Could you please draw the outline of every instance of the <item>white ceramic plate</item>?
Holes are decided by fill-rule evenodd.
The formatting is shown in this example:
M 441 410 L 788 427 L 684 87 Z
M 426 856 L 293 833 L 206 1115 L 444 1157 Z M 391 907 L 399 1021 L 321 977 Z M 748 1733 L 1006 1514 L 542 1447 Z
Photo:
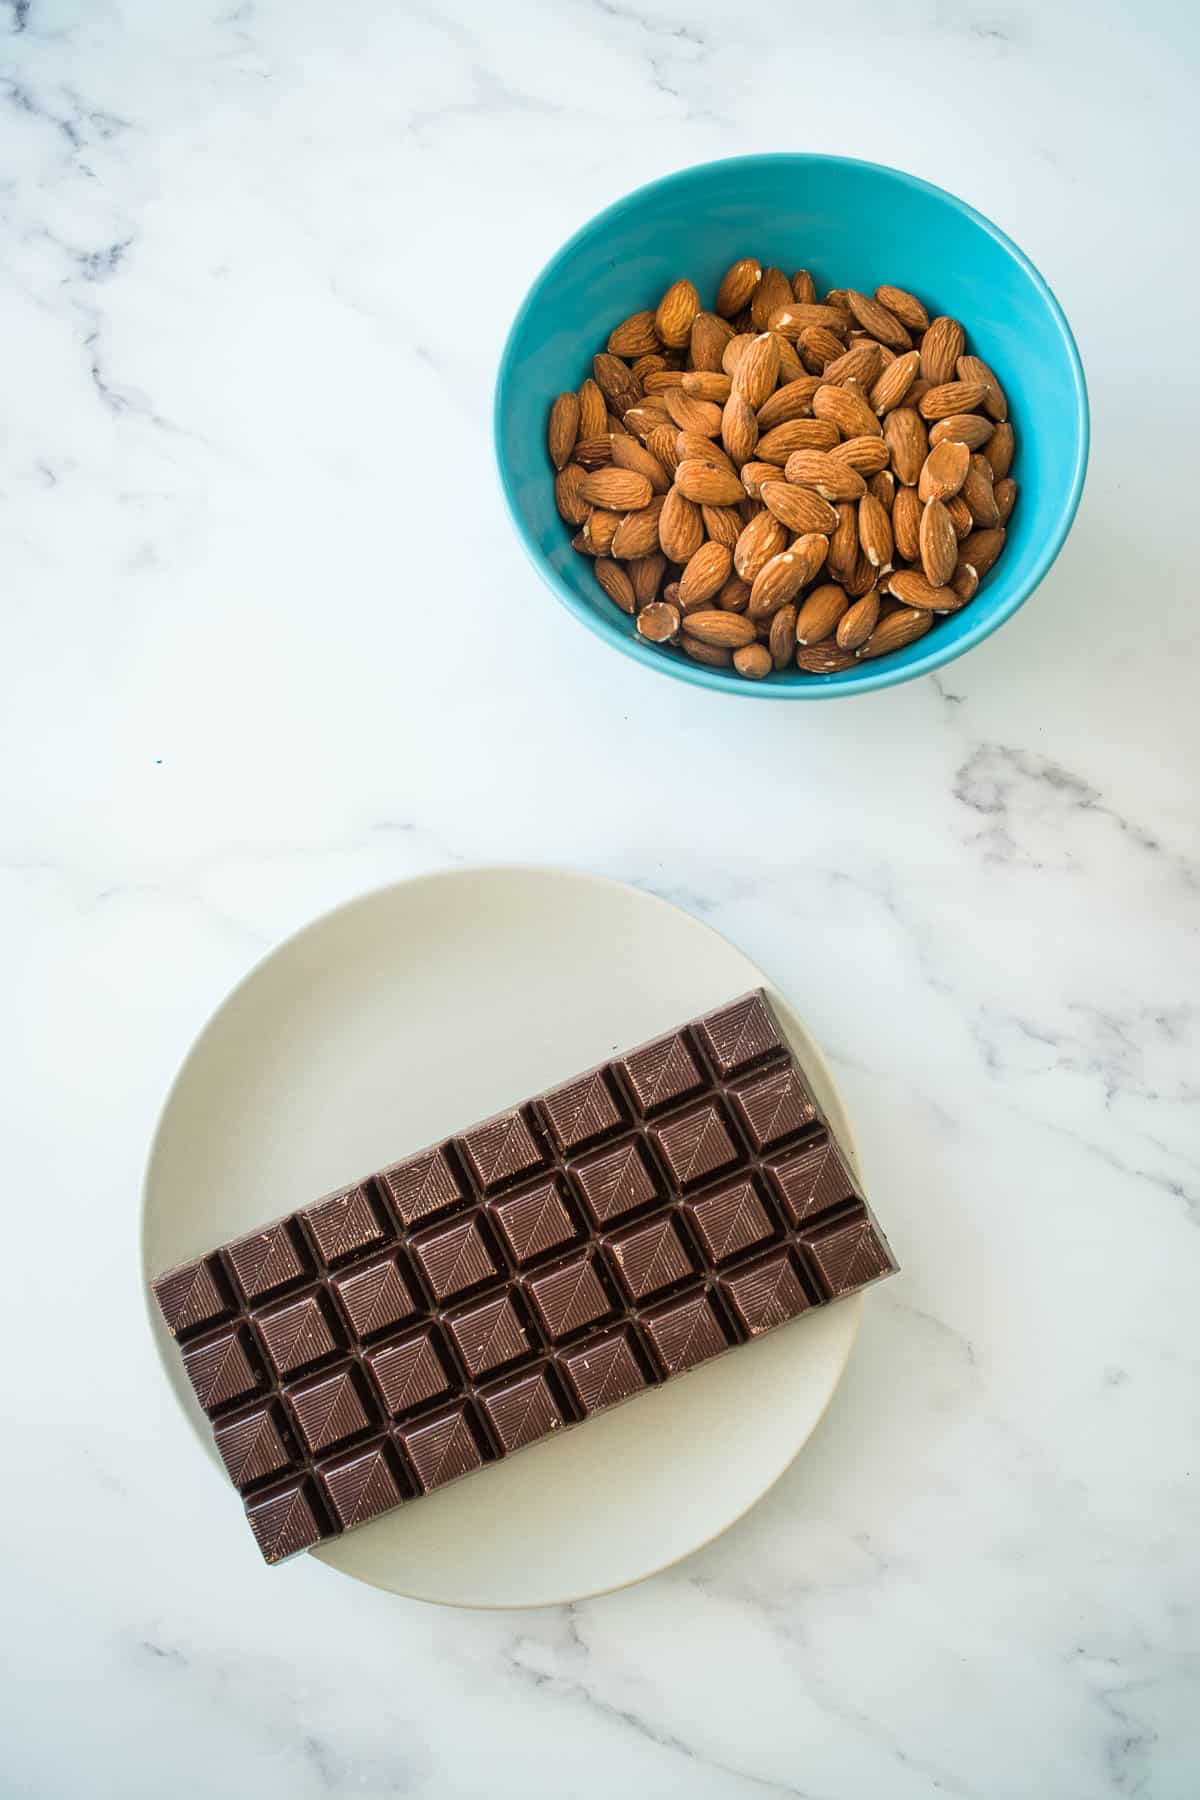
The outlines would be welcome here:
M 665 901 L 608 880 L 535 868 L 485 868 L 429 876 L 377 891 L 318 920 L 270 954 L 227 999 L 196 1041 L 168 1097 L 151 1152 L 144 1192 L 143 1260 L 148 1277 L 760 984 L 762 972 L 722 937 Z M 861 1295 L 808 1316 L 580 1427 L 311 1552 L 347 1574 L 400 1594 L 448 1604 L 509 1607 L 568 1602 L 630 1583 L 666 1567 L 726 1529 L 775 1481 L 812 1432 L 840 1379 L 861 1317 Z M 853 1158 L 848 1122 L 820 1052 L 784 1002 L 772 996 L 820 1102 Z M 190 1392 L 173 1344 L 152 1312 L 159 1355 L 178 1400 L 214 1466 L 213 1503 L 234 1506 L 205 1421 Z

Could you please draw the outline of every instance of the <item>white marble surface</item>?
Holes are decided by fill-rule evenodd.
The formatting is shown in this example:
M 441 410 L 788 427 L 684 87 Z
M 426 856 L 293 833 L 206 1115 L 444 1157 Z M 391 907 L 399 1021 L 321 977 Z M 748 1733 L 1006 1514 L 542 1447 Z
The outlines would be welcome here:
M 1181 230 L 1194 205 L 1197 24 L 1183 5 L 1037 7 L 1017 0 L 751 9 L 705 0 L 453 0 L 449 5 L 10 0 L 0 7 L 0 491 L 5 629 L 0 893 L 7 946 L 5 1329 L 23 1374 L 3 1392 L 4 1633 L 0 1712 L 4 1793 L 59 1800 L 328 1796 L 803 1796 L 810 1800 L 1188 1797 L 1197 1790 L 1197 1284 L 1200 1244 L 1194 569 L 1195 250 Z M 137 1287 L 136 1212 L 143 1152 L 165 1085 L 196 1027 L 263 949 L 343 896 L 414 870 L 495 858 L 578 864 L 670 894 L 736 938 L 790 994 L 834 1059 L 907 1272 L 879 1293 L 833 1411 L 779 1488 L 719 1544 L 644 1587 L 558 1613 L 469 1616 L 400 1603 L 304 1562 L 267 1574 L 206 1481 L 150 1352 Z M 1044 269 L 1077 329 L 1091 383 L 1097 442 L 1078 527 L 1035 604 L 943 677 L 826 709 L 730 706 L 603 654 L 531 579 L 499 506 L 487 443 L 491 378 L 505 326 L 536 267 L 581 219 L 643 178 L 713 154 L 822 147 L 894 162 L 953 187 L 1013 232 Z M 36 1333 L 54 1318 L 59 1348 L 36 1361 Z

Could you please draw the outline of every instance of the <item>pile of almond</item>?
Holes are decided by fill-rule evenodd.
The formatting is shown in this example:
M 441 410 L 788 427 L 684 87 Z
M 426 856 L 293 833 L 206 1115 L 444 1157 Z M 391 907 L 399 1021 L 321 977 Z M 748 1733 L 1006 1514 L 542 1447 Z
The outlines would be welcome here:
M 726 272 L 710 312 L 689 279 L 675 281 L 654 311 L 638 312 L 615 327 L 582 387 L 555 399 L 547 428 L 559 513 L 576 531 L 572 546 L 593 559 L 598 584 L 647 640 L 754 680 L 793 665 L 816 676 L 903 648 L 929 631 L 936 618 L 966 606 L 1000 554 L 1017 490 L 1009 474 L 1015 445 L 1004 393 L 989 365 L 967 351 L 965 328 L 949 316 L 930 319 L 922 302 L 900 287 L 828 291 L 819 302 L 808 270 L 792 275 L 743 257 Z

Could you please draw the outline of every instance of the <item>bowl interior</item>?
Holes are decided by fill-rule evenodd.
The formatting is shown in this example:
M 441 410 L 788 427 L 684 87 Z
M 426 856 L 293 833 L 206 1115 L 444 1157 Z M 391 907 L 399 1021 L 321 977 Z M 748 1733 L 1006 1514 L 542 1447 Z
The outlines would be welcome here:
M 1041 578 L 1063 541 L 1079 498 L 1087 447 L 1086 396 L 1076 348 L 1052 293 L 1021 253 L 987 221 L 944 192 L 893 170 L 838 158 L 781 154 L 702 165 L 638 190 L 583 227 L 538 277 L 515 323 L 502 360 L 496 398 L 496 449 L 506 495 L 527 549 L 556 592 L 587 625 L 640 660 L 702 684 L 752 694 L 794 697 L 858 691 L 909 678 L 959 655 L 1009 616 Z M 972 604 L 906 650 L 843 674 L 813 679 L 795 671 L 755 684 L 647 646 L 598 588 L 588 559 L 570 549 L 570 532 L 557 513 L 544 437 L 549 404 L 557 391 L 578 386 L 614 324 L 637 309 L 654 306 L 672 280 L 688 273 L 710 306 L 724 268 L 745 253 L 786 269 L 810 268 L 820 290 L 833 285 L 869 291 L 885 281 L 913 290 L 933 313 L 949 313 L 965 324 L 970 347 L 992 364 L 1007 392 L 1018 445 L 1013 470 L 1021 490 L 1003 556 Z

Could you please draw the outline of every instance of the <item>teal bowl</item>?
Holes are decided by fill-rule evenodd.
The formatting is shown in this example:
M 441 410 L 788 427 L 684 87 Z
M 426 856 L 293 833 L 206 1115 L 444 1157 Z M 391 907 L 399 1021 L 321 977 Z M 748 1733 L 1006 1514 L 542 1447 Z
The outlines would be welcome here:
M 613 647 L 664 674 L 718 691 L 768 699 L 815 699 L 857 694 L 913 679 L 956 659 L 996 630 L 1032 594 L 1059 552 L 1077 509 L 1086 470 L 1089 430 L 1087 395 L 1080 357 L 1062 310 L 1040 273 L 1004 233 L 957 198 L 919 179 L 886 167 L 836 156 L 772 153 L 698 165 L 642 187 L 585 224 L 542 270 L 521 307 L 503 350 L 495 396 L 494 437 L 503 490 L 519 536 L 542 577 L 574 616 Z M 597 587 L 590 561 L 571 550 L 569 530 L 557 513 L 546 446 L 546 416 L 557 392 L 580 385 L 613 325 L 635 311 L 654 306 L 670 283 L 686 273 L 710 306 L 721 274 L 738 257 L 751 254 L 789 271 L 809 267 L 819 288 L 900 285 L 916 293 L 933 313 L 949 314 L 964 322 L 970 347 L 993 366 L 1007 393 L 1017 444 L 1013 472 L 1020 491 L 1002 556 L 973 601 L 908 648 L 842 673 L 815 677 L 791 669 L 755 683 L 648 645 Z

